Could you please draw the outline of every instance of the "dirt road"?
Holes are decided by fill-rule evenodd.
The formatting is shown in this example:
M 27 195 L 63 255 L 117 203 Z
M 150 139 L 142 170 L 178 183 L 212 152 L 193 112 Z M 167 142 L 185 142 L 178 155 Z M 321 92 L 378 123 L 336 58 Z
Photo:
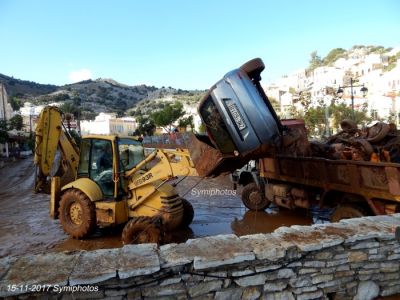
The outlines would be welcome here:
M 120 239 L 121 227 L 113 230 L 99 230 L 91 238 L 84 240 L 76 240 L 72 239 L 62 231 L 58 220 L 49 219 L 48 211 L 49 195 L 33 193 L 34 169 L 32 158 L 10 163 L 0 170 L 0 257 L 52 251 L 73 250 L 83 249 L 88 250 L 103 248 L 122 247 Z M 267 212 L 257 213 L 247 211 L 241 202 L 239 192 L 234 191 L 228 177 L 220 177 L 212 179 L 204 179 L 199 184 L 199 178 L 187 178 L 178 185 L 179 193 L 193 204 L 195 212 L 195 218 L 189 229 L 179 231 L 167 236 L 168 242 L 183 242 L 189 238 L 220 234 L 233 233 L 241 235 L 263 232 L 269 232 L 282 225 L 303 224 L 309 224 L 313 221 L 304 212 L 268 210 Z

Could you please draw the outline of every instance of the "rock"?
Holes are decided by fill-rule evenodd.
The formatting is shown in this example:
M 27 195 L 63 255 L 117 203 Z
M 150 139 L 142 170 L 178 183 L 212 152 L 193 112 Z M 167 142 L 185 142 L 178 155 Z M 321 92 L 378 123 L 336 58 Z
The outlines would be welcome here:
M 258 299 L 261 295 L 261 288 L 257 287 L 249 287 L 245 289 L 244 288 L 241 299 L 244 300 L 254 300 Z
M 239 238 L 234 235 L 220 235 L 209 237 L 189 240 L 184 244 L 175 245 L 167 247 L 164 246 L 160 248 L 160 255 L 163 267 L 175 266 L 189 263 L 193 261 L 195 271 L 196 270 L 201 270 L 226 265 L 239 263 L 245 261 L 250 261 L 255 259 L 255 255 L 243 244 Z
M 181 283 L 172 284 L 167 286 L 154 286 L 150 287 L 142 288 L 142 296 L 145 297 L 155 297 L 170 296 L 183 293 L 186 293 L 186 289 L 183 283 L 179 282 Z
M 234 288 L 236 289 L 230 289 L 221 291 L 217 291 L 215 295 L 215 300 L 224 300 L 239 299 L 241 298 L 243 291 L 243 290 L 239 288 Z
M 260 299 L 261 300 L 295 300 L 295 299 L 292 293 L 288 291 L 282 291 L 284 292 L 268 293 L 263 295 Z
M 278 281 L 267 283 L 264 285 L 264 292 L 271 292 L 280 291 L 284 290 L 287 286 L 287 283 L 283 281 L 279 280 L 281 281 Z
M 217 281 L 212 281 L 200 283 L 196 285 L 189 288 L 188 291 L 188 292 L 191 297 L 195 297 L 208 293 L 212 291 L 216 291 L 220 289 L 221 289 L 223 282 L 220 280 L 215 280 Z
M 295 277 L 296 276 L 292 269 L 283 268 L 285 269 L 280 269 L 278 272 L 277 277 L 278 279 L 287 278 Z
M 323 296 L 323 292 L 320 290 L 313 292 L 306 292 L 302 294 L 297 295 L 297 300 L 304 300 L 319 299 Z
M 375 282 L 371 281 L 364 281 L 360 283 L 359 283 L 357 291 L 357 293 L 354 298 L 354 300 L 372 300 L 379 295 L 379 287 Z
M 276 261 L 284 257 L 286 253 L 286 247 L 282 246 L 279 240 L 275 238 L 270 234 L 255 234 L 257 235 L 243 236 L 239 238 L 247 245 L 247 247 L 253 251 L 257 259 L 262 260 L 266 259 L 270 261 Z
M 69 278 L 70 285 L 76 285 L 93 284 L 104 281 L 111 278 L 115 278 L 117 273 L 118 265 L 117 261 L 119 256 L 119 252 L 118 249 L 102 249 L 94 251 L 86 252 L 82 252 Z
M 119 251 L 118 266 L 118 274 L 121 279 L 123 279 L 135 276 L 152 274 L 160 270 L 160 263 L 158 254 L 157 249 L 157 244 L 141 244 L 137 245 L 126 245 L 122 248 L 118 249 Z
M 19 258 L 12 264 L 0 283 L 1 286 L 15 285 L 20 286 L 46 285 L 55 286 L 63 286 L 67 285 L 69 276 L 71 273 L 80 255 L 80 252 L 72 254 L 58 253 L 54 253 L 35 255 L 26 256 Z M 4 297 L 13 295 L 22 294 L 20 288 L 15 291 L 0 290 L 0 297 Z
M 266 276 L 263 274 L 258 274 L 256 275 L 248 276 L 237 279 L 234 280 L 236 284 L 242 287 L 254 286 L 258 285 L 262 285 L 264 284 L 266 280 Z
M 312 277 L 312 283 L 315 284 L 316 284 L 329 281 L 333 279 L 333 275 L 331 274 L 329 275 L 319 275 Z

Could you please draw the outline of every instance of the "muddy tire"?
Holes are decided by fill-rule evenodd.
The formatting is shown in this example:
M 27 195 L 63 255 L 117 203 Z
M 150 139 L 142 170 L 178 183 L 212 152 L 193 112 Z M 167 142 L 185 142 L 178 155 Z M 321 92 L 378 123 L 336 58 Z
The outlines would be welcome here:
M 193 207 L 189 201 L 183 198 L 181 198 L 182 203 L 183 207 L 183 216 L 181 224 L 181 227 L 187 227 L 192 223 L 194 216 L 194 211 Z
M 161 231 L 160 227 L 154 219 L 149 217 L 134 217 L 126 224 L 123 230 L 122 235 L 122 240 L 123 244 L 133 244 L 152 243 L 161 244 Z
M 265 66 L 263 62 L 260 58 L 256 58 L 247 62 L 240 67 L 240 69 L 244 71 L 251 79 L 256 79 L 260 76 L 261 72 L 265 69 Z
M 247 185 L 243 188 L 243 189 L 241 197 L 243 204 L 249 209 L 255 211 L 263 211 L 269 206 L 271 202 L 265 197 L 263 197 L 259 188 L 255 183 L 251 183 Z
M 92 233 L 96 227 L 96 218 L 95 205 L 84 193 L 77 189 L 70 189 L 63 194 L 61 198 L 59 212 L 59 219 L 64 231 L 74 238 L 80 239 L 86 237 Z
M 367 214 L 364 209 L 356 205 L 341 205 L 337 206 L 333 213 L 331 217 L 331 222 L 339 222 L 340 220 L 353 218 L 357 218 L 362 217 L 367 215 Z

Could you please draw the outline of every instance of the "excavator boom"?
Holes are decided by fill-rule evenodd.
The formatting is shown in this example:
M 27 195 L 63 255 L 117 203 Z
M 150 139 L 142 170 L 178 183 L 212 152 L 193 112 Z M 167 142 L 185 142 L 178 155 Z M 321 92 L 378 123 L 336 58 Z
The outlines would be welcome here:
M 36 127 L 35 134 L 35 151 L 34 162 L 37 168 L 35 184 L 35 191 L 38 192 L 43 190 L 46 184 L 48 184 L 48 177 L 52 177 L 61 172 L 62 174 L 69 173 L 69 179 L 62 180 L 64 184 L 74 179 L 70 174 L 76 174 L 76 172 L 79 160 L 79 151 L 77 146 L 64 128 L 63 130 L 62 113 L 57 107 L 51 106 L 47 106 L 42 111 L 39 117 L 39 121 Z

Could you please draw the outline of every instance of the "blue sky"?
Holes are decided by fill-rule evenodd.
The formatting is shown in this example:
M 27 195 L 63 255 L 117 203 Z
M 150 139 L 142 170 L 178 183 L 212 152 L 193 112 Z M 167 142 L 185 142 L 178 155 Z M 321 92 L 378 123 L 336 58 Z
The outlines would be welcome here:
M 182 0 L 113 1 L 41 0 L 0 0 L 0 73 L 26 80 L 61 85 L 85 77 L 100 78 L 111 78 L 128 85 L 145 84 L 190 89 L 207 89 L 228 71 L 255 57 L 262 57 L 267 67 L 263 74 L 264 80 L 270 81 L 290 72 L 307 66 L 311 51 L 316 50 L 323 57 L 333 48 L 340 47 L 347 49 L 356 44 L 391 46 L 400 46 L 400 1 L 395 0 L 367 1 L 277 1 L 201 0 L 196 1 Z

